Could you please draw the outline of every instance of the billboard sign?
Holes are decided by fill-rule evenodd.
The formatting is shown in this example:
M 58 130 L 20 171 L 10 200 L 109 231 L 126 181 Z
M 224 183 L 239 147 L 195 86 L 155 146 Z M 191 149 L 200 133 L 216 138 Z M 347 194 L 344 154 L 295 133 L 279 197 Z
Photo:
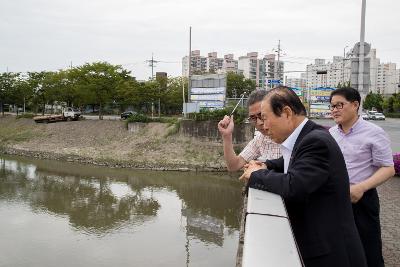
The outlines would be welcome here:
M 225 106 L 226 94 L 226 74 L 211 74 L 207 75 L 193 75 L 191 78 L 191 87 L 188 101 L 198 103 L 200 108 L 213 109 L 220 109 Z

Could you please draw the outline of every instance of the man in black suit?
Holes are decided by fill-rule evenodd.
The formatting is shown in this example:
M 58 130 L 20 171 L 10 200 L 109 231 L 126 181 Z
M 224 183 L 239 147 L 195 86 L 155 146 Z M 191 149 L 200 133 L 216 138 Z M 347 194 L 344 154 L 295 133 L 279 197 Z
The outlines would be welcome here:
M 264 129 L 272 140 L 281 145 L 282 157 L 275 160 L 269 160 L 262 164 L 251 161 L 241 178 L 248 180 L 248 186 L 278 194 L 283 197 L 299 249 L 306 267 L 322 266 L 327 267 L 331 266 L 350 267 L 367 266 L 363 249 L 355 224 L 350 201 L 348 175 L 343 156 L 339 147 L 328 131 L 306 118 L 306 111 L 300 100 L 294 92 L 288 88 L 281 86 L 273 89 L 267 94 L 262 103 L 262 117 L 264 124 Z

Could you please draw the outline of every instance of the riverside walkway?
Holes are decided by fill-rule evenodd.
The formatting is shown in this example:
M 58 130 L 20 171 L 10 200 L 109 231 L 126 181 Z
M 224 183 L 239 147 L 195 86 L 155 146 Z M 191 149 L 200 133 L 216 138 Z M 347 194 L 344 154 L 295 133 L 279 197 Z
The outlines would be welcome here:
M 400 267 L 400 177 L 394 177 L 387 182 L 382 185 L 378 187 L 378 189 L 380 200 L 382 238 L 383 244 L 383 253 L 386 267 Z

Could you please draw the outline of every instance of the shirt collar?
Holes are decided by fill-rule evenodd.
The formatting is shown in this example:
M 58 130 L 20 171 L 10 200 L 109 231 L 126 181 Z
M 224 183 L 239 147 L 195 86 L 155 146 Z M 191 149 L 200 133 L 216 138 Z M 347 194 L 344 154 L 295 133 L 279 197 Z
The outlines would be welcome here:
M 309 118 L 305 118 L 302 122 L 291 134 L 281 145 L 283 147 L 291 151 L 292 151 L 296 141 L 305 124 L 307 123 L 308 119 Z
M 358 129 L 364 120 L 363 120 L 362 116 L 359 116 L 357 120 L 352 126 L 347 134 L 349 134 L 353 132 L 353 131 Z M 344 130 L 343 132 L 342 127 L 341 125 L 337 125 L 337 127 L 340 133 L 345 135 Z

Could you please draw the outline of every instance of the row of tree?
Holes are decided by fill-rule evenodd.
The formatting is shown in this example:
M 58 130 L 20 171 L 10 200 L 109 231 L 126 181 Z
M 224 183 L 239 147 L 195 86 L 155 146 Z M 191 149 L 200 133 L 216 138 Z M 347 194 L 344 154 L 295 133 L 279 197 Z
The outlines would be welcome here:
M 38 72 L 29 72 L 25 74 L 8 72 L 0 74 L 0 109 L 4 114 L 4 105 L 11 105 L 17 107 L 26 106 L 27 110 L 37 113 L 44 113 L 46 105 L 55 105 L 60 102 L 70 106 L 83 108 L 89 106 L 96 110 L 101 118 L 105 111 L 112 107 L 122 111 L 129 107 L 139 112 L 148 113 L 160 102 L 160 111 L 164 114 L 178 114 L 182 112 L 183 96 L 187 102 L 187 79 L 182 77 L 156 79 L 143 82 L 138 82 L 132 77 L 131 72 L 118 65 L 113 65 L 106 62 L 96 62 L 68 69 L 51 72 L 46 71 Z M 238 97 L 244 92 L 249 92 L 255 89 L 255 82 L 241 75 L 233 73 L 227 73 L 227 97 Z M 184 87 L 186 94 L 182 94 Z
M 369 109 L 375 108 L 380 111 L 382 111 L 390 113 L 399 113 L 400 111 L 400 94 L 398 93 L 393 95 L 389 97 L 384 98 L 381 94 L 373 93 L 369 93 L 366 97 L 364 102 L 363 104 L 363 108 L 366 109 L 371 110 Z

